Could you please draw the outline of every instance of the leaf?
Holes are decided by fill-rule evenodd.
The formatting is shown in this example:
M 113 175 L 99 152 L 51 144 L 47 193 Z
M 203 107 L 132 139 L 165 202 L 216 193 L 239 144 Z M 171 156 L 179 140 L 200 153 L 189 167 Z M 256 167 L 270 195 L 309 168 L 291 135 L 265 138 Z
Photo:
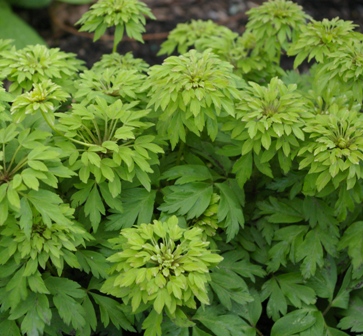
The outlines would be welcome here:
M 93 230 L 96 232 L 98 228 L 98 226 L 101 221 L 101 214 L 104 215 L 105 213 L 105 208 L 101 197 L 97 187 L 97 184 L 94 184 L 89 194 L 84 207 L 85 214 L 90 217 L 90 219 L 92 226 Z
M 123 189 L 121 196 L 123 207 L 123 212 L 117 212 L 107 217 L 108 221 L 105 223 L 107 230 L 119 230 L 123 228 L 131 227 L 135 224 L 150 223 L 152 219 L 156 194 L 156 191 L 152 190 L 150 192 L 142 188 Z
M 242 305 L 247 303 L 253 301 L 253 297 L 249 293 L 247 284 L 235 273 L 223 271 L 218 268 L 214 270 L 211 274 L 211 280 L 210 285 L 216 294 L 219 299 L 220 303 L 229 310 L 233 309 L 232 308 L 232 300 Z
M 15 321 L 8 320 L 4 320 L 0 322 L 0 329 L 3 334 L 7 336 L 21 336 L 20 330 L 19 329 Z
M 200 165 L 193 165 L 189 164 L 191 165 L 187 165 L 177 166 L 173 167 L 164 172 L 161 177 L 163 179 L 167 179 L 168 181 L 172 180 L 176 180 L 174 184 L 185 184 L 193 182 L 197 182 L 201 181 L 212 180 L 211 174 L 209 170 L 206 166 Z
M 84 298 L 86 294 L 85 291 L 83 291 L 78 283 L 69 279 L 65 278 L 48 277 L 45 281 L 46 286 L 49 290 L 53 296 L 53 302 L 58 311 L 59 314 L 63 321 L 68 325 L 72 325 L 76 329 L 80 329 L 86 325 L 86 313 L 80 302 L 76 300 L 79 299 Z
M 220 191 L 220 202 L 218 210 L 218 221 L 220 222 L 225 221 L 225 224 L 227 236 L 227 242 L 233 239 L 237 234 L 240 228 L 243 228 L 244 222 L 245 222 L 241 204 L 238 199 L 236 195 L 231 187 L 228 183 L 228 181 L 221 183 L 216 183 L 215 185 Z
M 95 251 L 87 250 L 77 250 L 75 254 L 79 263 L 81 267 L 81 270 L 87 273 L 91 272 L 93 276 L 97 278 L 101 277 L 102 278 L 107 278 L 107 268 L 108 268 L 107 264 L 106 259 L 103 254 Z
M 355 295 L 351 298 L 348 309 L 344 310 L 343 313 L 344 317 L 339 321 L 338 326 L 339 328 L 346 329 L 350 329 L 351 332 L 363 332 L 363 318 L 362 320 L 363 312 L 363 299 L 357 295 Z
M 27 24 L 16 15 L 11 10 L 9 6 L 6 1 L 0 0 L 0 39 L 13 39 L 17 49 L 25 48 L 24 47 L 31 44 L 39 44 L 46 45 L 45 41 L 41 38 L 33 28 Z
M 361 220 L 350 225 L 345 231 L 338 244 L 338 250 L 342 250 L 347 248 L 349 257 L 351 258 L 354 271 L 355 271 L 362 267 L 363 263 L 363 238 L 362 240 L 363 232 L 363 223 Z
M 306 330 L 316 323 L 316 318 L 312 314 L 311 310 L 303 308 L 304 309 L 299 309 L 291 312 L 287 314 L 278 320 L 273 326 L 271 330 L 271 336 L 290 336 Z
M 335 290 L 337 279 L 337 266 L 335 260 L 329 255 L 324 262 L 324 266 L 317 271 L 314 277 L 311 277 L 307 283 L 309 287 L 313 288 L 317 295 L 319 297 L 328 299 L 329 302 L 332 302 Z
M 37 191 L 31 190 L 26 196 L 29 201 L 41 215 L 43 220 L 46 225 L 50 226 L 53 221 L 60 224 L 69 225 L 71 222 L 63 213 L 59 205 L 63 203 L 61 198 L 56 194 L 47 190 L 41 189 Z
M 281 315 L 285 315 L 287 312 L 287 307 L 291 305 L 297 308 L 302 308 L 303 304 L 314 304 L 316 300 L 316 296 L 314 290 L 304 284 L 304 280 L 299 273 L 287 273 L 285 274 L 277 275 L 265 282 L 262 287 L 261 296 L 262 300 L 269 298 L 267 305 L 267 313 L 275 322 L 279 319 Z
M 143 322 L 142 327 L 145 331 L 144 336 L 162 336 L 161 325 L 163 318 L 162 314 L 159 314 L 153 309 L 147 317 Z
M 89 292 L 89 293 L 99 307 L 100 311 L 101 322 L 103 323 L 104 327 L 107 327 L 111 321 L 115 325 L 117 329 L 121 328 L 129 331 L 136 332 L 131 323 L 133 321 L 127 317 L 131 315 L 127 314 L 127 316 L 122 310 L 122 306 L 116 301 L 109 297 L 93 293 L 94 292 Z
M 158 209 L 162 211 L 166 212 L 170 214 L 176 214 L 182 216 L 186 215 L 187 219 L 196 218 L 202 215 L 203 213 L 208 207 L 210 203 L 213 192 L 213 188 L 210 183 L 200 182 L 194 182 L 181 185 L 177 185 L 164 188 L 166 194 L 164 198 L 164 202 Z
M 323 231 L 318 227 L 314 228 L 316 229 L 311 230 L 306 234 L 305 238 L 301 244 L 296 248 L 296 261 L 303 261 L 300 266 L 302 274 L 305 278 L 308 278 L 315 275 L 317 267 L 322 267 L 324 264 L 324 254 L 323 243 L 330 243 L 334 244 L 335 238 L 329 235 L 329 233 Z
M 240 187 L 243 188 L 244 184 L 249 180 L 252 174 L 253 164 L 253 157 L 252 152 L 249 153 L 244 155 L 239 158 L 235 163 L 233 167 L 233 173 L 237 174 L 236 175 L 236 178 Z
M 237 315 L 229 314 L 220 306 L 212 306 L 204 308 L 203 307 L 199 308 L 193 318 L 194 319 L 200 321 L 205 327 L 213 332 L 217 336 L 245 336 L 251 328 L 244 320 Z

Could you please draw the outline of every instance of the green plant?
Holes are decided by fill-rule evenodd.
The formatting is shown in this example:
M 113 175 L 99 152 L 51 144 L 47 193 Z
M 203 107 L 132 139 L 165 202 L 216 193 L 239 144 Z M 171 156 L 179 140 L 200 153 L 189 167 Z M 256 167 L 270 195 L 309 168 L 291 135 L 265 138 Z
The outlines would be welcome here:
M 310 19 L 297 4 L 286 0 L 271 0 L 250 11 L 246 31 L 242 36 L 211 22 L 194 21 L 178 25 L 161 47 L 160 53 L 168 54 L 163 64 L 150 66 L 142 60 L 115 52 L 124 32 L 141 40 L 146 16 L 152 17 L 150 10 L 141 2 L 104 1 L 100 0 L 81 20 L 84 30 L 95 31 L 97 40 L 108 28 L 116 33 L 113 53 L 105 55 L 88 70 L 71 54 L 37 45 L 19 49 L 8 40 L 0 40 L 0 173 L 0 335 L 119 335 L 125 331 L 148 335 L 234 336 L 239 335 L 331 335 L 338 336 L 363 334 L 361 311 L 363 303 L 363 199 L 362 38 L 352 23 L 337 19 L 318 21 Z M 294 69 L 288 69 L 283 60 L 286 55 L 295 57 Z M 299 66 L 309 67 L 309 71 L 300 74 Z

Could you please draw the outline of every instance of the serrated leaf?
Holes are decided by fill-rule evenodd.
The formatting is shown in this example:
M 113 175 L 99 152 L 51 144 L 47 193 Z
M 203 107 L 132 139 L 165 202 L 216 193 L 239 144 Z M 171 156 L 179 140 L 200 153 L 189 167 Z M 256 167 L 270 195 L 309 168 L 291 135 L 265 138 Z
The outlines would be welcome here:
M 91 190 L 85 203 L 84 210 L 86 215 L 89 216 L 92 226 L 94 231 L 97 231 L 98 226 L 101 220 L 101 214 L 104 215 L 105 213 L 105 208 L 101 197 L 96 184 L 95 183 Z
M 293 311 L 287 314 L 278 320 L 276 322 L 273 326 L 271 330 L 271 336 L 290 336 L 306 330 L 316 323 L 316 318 L 312 314 L 310 309 L 303 309 L 305 308 Z
M 77 250 L 75 254 L 79 263 L 81 267 L 80 269 L 87 273 L 91 272 L 96 278 L 107 278 L 107 264 L 106 259 L 103 254 L 99 253 L 95 251 L 87 250 Z
M 64 278 L 48 277 L 45 281 L 46 286 L 49 290 L 53 296 L 53 302 L 57 309 L 59 314 L 62 319 L 67 325 L 71 325 L 77 329 L 81 329 L 86 323 L 86 313 L 80 302 L 76 300 L 85 297 L 86 293 L 82 290 L 80 286 L 77 282 Z
M 127 189 L 123 191 L 121 196 L 123 207 L 123 211 L 111 215 L 107 217 L 108 221 L 105 223 L 107 230 L 120 230 L 121 228 L 125 228 L 130 227 L 135 224 L 150 223 L 152 218 L 154 210 L 154 204 L 156 195 L 156 191 L 152 190 L 149 192 L 142 188 L 134 188 L 132 189 Z
M 209 183 L 199 182 L 190 183 L 181 185 L 170 186 L 166 188 L 167 192 L 166 196 L 164 198 L 164 202 L 158 209 L 166 212 L 170 214 L 175 214 L 183 216 L 186 215 L 187 219 L 196 218 L 202 215 L 204 211 L 208 208 L 213 192 L 213 188 Z
M 181 166 L 176 166 L 169 169 L 162 174 L 161 179 L 167 179 L 168 181 L 172 180 L 176 180 L 174 184 L 184 184 L 192 182 L 204 181 L 213 179 L 209 170 L 206 166 L 198 165 L 183 165 Z
M 50 226 L 52 223 L 52 221 L 58 223 L 67 225 L 71 223 L 69 219 L 64 215 L 59 206 L 62 202 L 62 199 L 56 194 L 50 191 L 41 189 L 37 191 L 32 190 L 27 194 L 27 198 L 29 201 L 41 215 L 43 220 L 45 224 Z
M 104 296 L 90 292 L 90 294 L 96 303 L 99 307 L 101 316 L 101 320 L 105 328 L 109 325 L 110 321 L 119 329 L 120 328 L 130 331 L 135 332 L 135 330 L 131 324 L 132 320 L 128 319 L 126 314 L 122 311 L 121 306 L 118 302 L 114 300 L 109 297 Z
M 262 300 L 269 298 L 267 305 L 267 313 L 275 322 L 279 319 L 281 314 L 283 317 L 287 312 L 288 305 L 291 305 L 297 308 L 301 308 L 305 304 L 314 304 L 316 300 L 316 296 L 313 289 L 303 284 L 304 280 L 299 273 L 288 273 L 275 276 L 271 279 L 267 280 L 262 287 L 261 296 Z
M 220 222 L 225 221 L 226 230 L 227 236 L 227 242 L 233 239 L 238 233 L 240 228 L 243 228 L 245 222 L 241 204 L 240 203 L 233 190 L 229 185 L 228 181 L 223 183 L 216 183 L 215 185 L 220 191 L 220 202 L 218 212 L 218 221 Z M 242 189 L 240 193 L 243 193 Z
M 345 316 L 338 322 L 338 327 L 344 329 L 348 329 L 352 332 L 359 332 L 359 333 L 363 332 L 363 322 L 362 315 L 363 299 L 356 295 L 351 298 L 350 303 L 348 309 L 344 310 L 343 315 Z
M 199 308 L 193 318 L 197 320 L 202 323 L 205 327 L 211 331 L 217 336 L 245 336 L 251 328 L 244 320 L 237 315 L 229 314 L 219 306 L 211 306 L 213 307 Z

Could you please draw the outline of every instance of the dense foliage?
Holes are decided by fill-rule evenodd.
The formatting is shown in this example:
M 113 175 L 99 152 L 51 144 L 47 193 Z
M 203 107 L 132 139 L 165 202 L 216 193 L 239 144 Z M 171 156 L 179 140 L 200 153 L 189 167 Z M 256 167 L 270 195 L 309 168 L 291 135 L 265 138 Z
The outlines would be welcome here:
M 361 111 L 363 95 L 363 35 L 355 31 L 355 25 L 339 19 L 316 21 L 306 15 L 300 6 L 288 0 L 272 0 L 248 11 L 249 21 L 242 36 L 212 22 L 195 21 L 178 25 L 159 52 L 168 55 L 162 64 L 151 66 L 129 54 L 107 54 L 89 70 L 72 54 L 36 44 L 18 50 L 9 40 L 0 40 L 0 281 L 0 334 L 9 336 L 66 335 L 119 335 L 133 332 L 146 335 L 221 336 L 355 335 L 363 332 L 363 212 L 363 117 Z M 114 51 L 125 33 L 141 41 L 146 16 L 154 18 L 145 4 L 135 0 L 99 0 L 80 21 L 83 30 L 94 31 L 96 39 L 106 32 L 115 31 Z M 294 70 L 282 66 L 287 57 L 294 57 Z

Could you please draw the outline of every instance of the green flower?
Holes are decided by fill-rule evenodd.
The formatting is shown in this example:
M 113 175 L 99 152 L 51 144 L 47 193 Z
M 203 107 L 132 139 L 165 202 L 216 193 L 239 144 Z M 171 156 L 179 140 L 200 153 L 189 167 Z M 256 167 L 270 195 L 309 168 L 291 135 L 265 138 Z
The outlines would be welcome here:
M 12 105 L 11 110 L 14 122 L 18 123 L 22 121 L 26 118 L 26 115 L 32 115 L 40 111 L 44 117 L 52 124 L 54 124 L 54 114 L 53 114 L 62 102 L 66 101 L 69 96 L 60 86 L 55 84 L 51 80 L 47 80 L 40 83 L 34 83 L 32 91 L 24 93 L 16 97 Z
M 331 53 L 337 51 L 342 46 L 351 44 L 351 41 L 357 36 L 353 32 L 354 28 L 357 26 L 350 21 L 346 21 L 335 18 L 331 20 L 324 19 L 323 21 L 317 21 L 313 20 L 305 26 L 301 26 L 301 32 L 297 40 L 293 43 L 288 51 L 289 56 L 297 55 L 294 62 L 294 66 L 295 68 L 301 64 L 307 57 L 309 62 L 314 57 L 318 63 L 323 63 L 327 56 L 329 57 Z
M 75 54 L 62 52 L 57 48 L 48 49 L 45 45 L 31 45 L 19 50 L 12 49 L 1 53 L 0 66 L 0 77 L 13 82 L 8 91 L 18 94 L 22 92 L 22 90 L 29 91 L 34 83 L 40 83 L 49 79 L 56 84 L 60 85 L 68 90 L 68 92 L 72 92 L 72 82 L 78 72 L 83 69 L 83 61 L 76 59 Z
M 270 0 L 265 2 L 260 6 L 250 9 L 247 13 L 249 17 L 246 27 L 246 32 L 251 32 L 255 34 L 256 40 L 256 48 L 265 50 L 271 59 L 279 56 L 281 49 L 286 51 L 288 49 L 290 42 L 295 40 L 309 16 L 303 12 L 302 7 L 291 1 L 283 0 Z
M 85 13 L 77 23 L 82 25 L 79 31 L 95 32 L 94 41 L 98 40 L 106 31 L 110 27 L 115 27 L 114 40 L 114 46 L 113 50 L 115 53 L 118 43 L 122 40 L 125 29 L 128 36 L 143 43 L 142 34 L 145 30 L 146 21 L 145 16 L 154 19 L 156 19 L 146 4 L 137 0 L 99 0 L 98 2 L 91 6 L 90 10 Z
M 187 53 L 178 57 L 172 56 L 166 59 L 163 64 L 151 67 L 148 80 L 150 101 L 148 106 L 154 106 L 155 110 L 161 109 L 162 113 L 158 119 L 157 127 L 160 133 L 169 139 L 174 148 L 179 140 L 186 141 L 186 128 L 199 136 L 206 126 L 209 137 L 214 140 L 218 132 L 218 122 L 217 117 L 223 113 L 234 116 L 234 100 L 239 98 L 239 93 L 236 87 L 236 79 L 233 73 L 233 67 L 230 63 L 222 61 L 209 50 L 199 53 L 192 49 Z
M 121 231 L 121 237 L 110 240 L 114 248 L 120 250 L 108 258 L 109 262 L 113 263 L 110 273 L 110 277 L 102 287 L 102 291 L 120 297 L 128 304 L 131 300 L 131 305 L 134 312 L 140 309 L 144 310 L 151 307 L 160 315 L 164 310 L 169 316 L 174 317 L 177 309 L 183 307 L 196 308 L 196 299 L 205 304 L 209 304 L 206 285 L 210 280 L 209 268 L 216 266 L 223 258 L 208 249 L 209 242 L 204 241 L 202 237 L 202 230 L 198 228 L 184 229 L 179 227 L 177 217 L 172 216 L 165 222 L 155 220 L 152 224 L 142 224 L 138 227 L 128 228 Z
M 304 129 L 305 133 L 309 134 L 309 140 L 300 150 L 298 154 L 303 158 L 300 163 L 299 169 L 310 168 L 306 177 L 306 188 L 320 191 L 330 183 L 336 190 L 342 183 L 346 185 L 347 190 L 353 188 L 357 181 L 363 177 L 363 168 L 362 164 L 363 156 L 363 116 L 358 112 L 360 108 L 349 110 L 345 108 L 338 109 L 331 108 L 329 114 L 319 115 L 308 121 L 307 125 Z

